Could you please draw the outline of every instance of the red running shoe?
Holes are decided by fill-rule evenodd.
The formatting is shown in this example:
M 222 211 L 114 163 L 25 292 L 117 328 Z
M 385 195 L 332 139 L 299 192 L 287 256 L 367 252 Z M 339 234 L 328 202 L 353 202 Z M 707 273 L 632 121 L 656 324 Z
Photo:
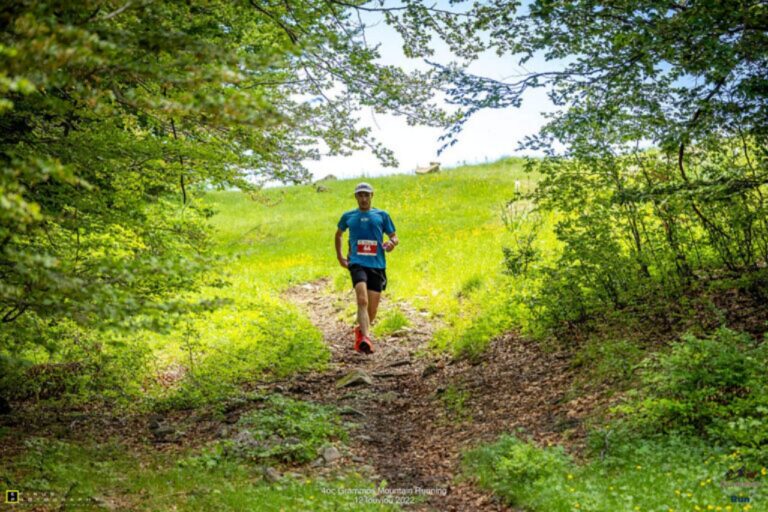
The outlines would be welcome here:
M 359 351 L 360 351 L 366 354 L 371 354 L 374 352 L 373 345 L 369 336 L 364 336 L 359 344 Z
M 362 339 L 363 337 L 362 333 L 358 324 L 354 328 L 355 343 L 355 347 L 357 347 Z

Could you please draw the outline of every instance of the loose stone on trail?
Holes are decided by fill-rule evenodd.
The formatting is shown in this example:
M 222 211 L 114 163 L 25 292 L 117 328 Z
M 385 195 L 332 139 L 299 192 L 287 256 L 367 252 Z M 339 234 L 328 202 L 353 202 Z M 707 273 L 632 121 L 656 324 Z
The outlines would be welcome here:
M 322 457 L 326 463 L 330 463 L 342 457 L 338 449 L 332 446 L 326 446 L 322 451 Z
M 365 384 L 366 385 L 372 385 L 373 381 L 370 375 L 363 371 L 359 369 L 355 369 L 337 381 L 336 386 L 337 388 L 348 387 L 352 386 Z

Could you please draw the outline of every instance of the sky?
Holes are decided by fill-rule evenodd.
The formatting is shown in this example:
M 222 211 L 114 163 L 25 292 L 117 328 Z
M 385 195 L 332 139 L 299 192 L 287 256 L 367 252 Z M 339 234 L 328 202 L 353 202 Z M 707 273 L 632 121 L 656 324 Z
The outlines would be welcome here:
M 317 180 L 331 173 L 339 178 L 345 178 L 414 172 L 416 166 L 425 166 L 432 161 L 439 161 L 442 167 L 452 167 L 464 164 L 493 161 L 505 156 L 519 156 L 530 154 L 516 151 L 518 144 L 525 136 L 535 134 L 546 121 L 541 113 L 554 111 L 554 107 L 542 89 L 526 92 L 522 106 L 518 108 L 488 109 L 475 114 L 466 124 L 455 145 L 447 149 L 438 157 L 437 152 L 441 144 L 438 138 L 443 132 L 438 128 L 408 126 L 405 120 L 391 115 L 374 114 L 371 108 L 360 112 L 360 125 L 371 128 L 371 135 L 393 151 L 400 165 L 395 168 L 383 167 L 370 152 L 362 151 L 343 157 L 324 157 L 317 161 L 306 161 L 305 165 Z M 362 20 L 366 25 L 366 39 L 370 47 L 380 43 L 381 63 L 400 66 L 407 70 L 428 68 L 428 64 L 405 57 L 402 51 L 402 40 L 397 32 L 382 21 L 377 14 L 370 14 Z M 489 53 L 470 66 L 469 72 L 499 80 L 507 79 L 522 72 L 515 58 L 510 56 L 500 57 Z M 454 59 L 443 44 L 435 44 L 435 56 L 429 58 L 445 65 Z M 528 71 L 544 70 L 544 62 L 534 59 L 525 64 Z

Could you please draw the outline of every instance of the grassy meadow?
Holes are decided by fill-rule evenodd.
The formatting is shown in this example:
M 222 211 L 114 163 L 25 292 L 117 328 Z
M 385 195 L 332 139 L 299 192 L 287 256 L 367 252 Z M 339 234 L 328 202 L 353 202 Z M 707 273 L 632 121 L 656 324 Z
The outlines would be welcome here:
M 339 217 L 346 211 L 357 207 L 351 190 L 360 179 L 322 181 L 327 190 L 318 193 L 313 185 L 267 189 L 254 196 L 235 191 L 206 192 L 201 201 L 216 212 L 212 219 L 218 251 L 224 257 L 227 287 L 202 291 L 230 300 L 230 305 L 187 322 L 186 328 L 164 336 L 148 334 L 161 371 L 181 364 L 197 374 L 195 385 L 174 399 L 201 402 L 232 391 L 225 386 L 258 375 L 282 375 L 323 366 L 329 357 L 317 330 L 290 304 L 281 299 L 280 293 L 292 285 L 329 277 L 337 291 L 351 290 L 349 275 L 336 261 L 333 239 Z M 525 326 L 527 310 L 522 304 L 510 302 L 510 296 L 521 297 L 536 279 L 504 276 L 502 247 L 511 240 L 501 215 L 509 201 L 535 187 L 535 178 L 523 171 L 521 160 L 510 159 L 487 165 L 462 168 L 424 176 L 399 175 L 367 179 L 375 188 L 373 206 L 391 213 L 401 244 L 388 257 L 388 299 L 407 301 L 428 313 L 441 328 L 434 340 L 436 350 L 476 353 L 494 336 L 514 326 Z M 395 307 L 382 309 L 375 334 L 387 333 L 407 321 Z M 354 320 L 355 306 L 351 294 L 346 314 L 351 327 Z M 543 235 L 537 243 L 554 247 L 554 241 Z M 200 387 L 207 379 L 212 385 Z

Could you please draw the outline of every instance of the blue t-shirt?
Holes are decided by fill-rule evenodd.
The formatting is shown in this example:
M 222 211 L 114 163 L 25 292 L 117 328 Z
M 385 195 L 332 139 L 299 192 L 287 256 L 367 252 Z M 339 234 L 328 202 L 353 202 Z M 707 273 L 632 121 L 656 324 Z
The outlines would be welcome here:
M 373 208 L 367 211 L 362 211 L 358 209 L 348 211 L 343 214 L 337 225 L 340 230 L 344 231 L 349 227 L 349 263 L 362 265 L 366 267 L 382 269 L 386 268 L 385 252 L 382 246 L 383 242 L 383 234 L 390 235 L 396 231 L 389 214 L 385 211 Z

